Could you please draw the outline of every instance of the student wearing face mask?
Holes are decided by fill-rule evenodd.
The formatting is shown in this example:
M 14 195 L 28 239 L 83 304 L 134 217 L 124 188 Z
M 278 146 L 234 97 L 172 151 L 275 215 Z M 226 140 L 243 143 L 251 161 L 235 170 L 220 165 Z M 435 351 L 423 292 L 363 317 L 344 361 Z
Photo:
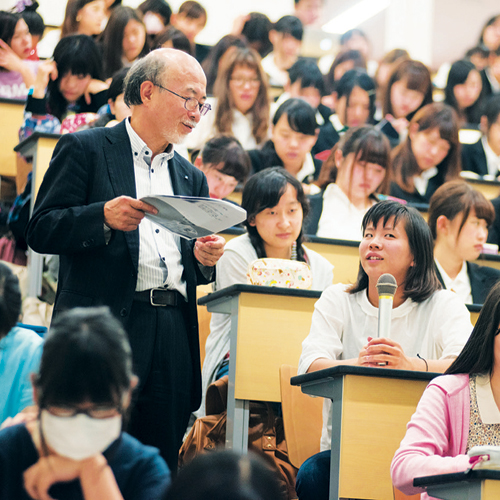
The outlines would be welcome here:
M 8 427 L 0 431 L 0 498 L 37 499 L 56 498 L 60 500 L 73 499 L 160 499 L 171 480 L 168 468 L 156 449 L 144 445 L 121 430 L 131 398 L 131 394 L 138 381 L 132 372 L 131 350 L 124 330 L 107 308 L 77 309 L 61 314 L 52 326 L 45 342 L 39 373 L 32 376 L 35 400 L 38 406 L 38 416 L 36 420 Z

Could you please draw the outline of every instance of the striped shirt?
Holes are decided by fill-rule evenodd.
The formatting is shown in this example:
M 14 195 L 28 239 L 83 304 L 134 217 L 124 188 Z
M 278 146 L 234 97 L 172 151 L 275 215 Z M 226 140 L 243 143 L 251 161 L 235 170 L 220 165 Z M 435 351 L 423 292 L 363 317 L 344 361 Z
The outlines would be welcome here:
M 181 259 L 180 237 L 144 218 L 139 225 L 139 255 L 138 276 L 136 286 L 136 291 L 141 291 L 157 287 L 163 287 L 177 290 L 187 299 L 186 283 L 182 276 L 183 270 Z M 130 120 L 126 118 L 126 128 L 131 144 L 133 156 L 137 200 L 153 194 L 174 195 L 168 163 L 174 156 L 173 145 L 169 144 L 165 152 L 157 155 L 151 162 L 152 152 L 134 130 L 130 124 Z

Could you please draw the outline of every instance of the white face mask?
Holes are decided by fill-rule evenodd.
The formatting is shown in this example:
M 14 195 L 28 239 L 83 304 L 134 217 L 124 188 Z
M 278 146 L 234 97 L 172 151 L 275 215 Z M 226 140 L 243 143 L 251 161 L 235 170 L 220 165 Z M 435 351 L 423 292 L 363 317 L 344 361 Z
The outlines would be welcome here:
M 122 421 L 122 416 L 118 415 L 114 417 L 103 419 L 92 418 L 84 414 L 80 414 L 70 417 L 61 417 L 52 415 L 46 410 L 42 410 L 40 419 L 42 432 L 48 446 L 52 449 L 59 455 L 76 460 L 82 460 L 102 452 L 109 447 L 109 445 L 119 437 L 121 431 Z

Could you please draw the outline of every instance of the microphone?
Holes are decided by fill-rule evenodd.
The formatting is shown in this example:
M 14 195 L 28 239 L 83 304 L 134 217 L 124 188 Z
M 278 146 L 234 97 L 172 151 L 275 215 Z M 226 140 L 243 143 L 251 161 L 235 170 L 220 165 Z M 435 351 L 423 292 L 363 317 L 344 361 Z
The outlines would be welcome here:
M 379 297 L 378 312 L 378 337 L 389 337 L 390 335 L 391 317 L 393 305 L 393 298 L 397 289 L 397 283 L 394 277 L 390 274 L 387 273 L 380 276 L 376 285 Z

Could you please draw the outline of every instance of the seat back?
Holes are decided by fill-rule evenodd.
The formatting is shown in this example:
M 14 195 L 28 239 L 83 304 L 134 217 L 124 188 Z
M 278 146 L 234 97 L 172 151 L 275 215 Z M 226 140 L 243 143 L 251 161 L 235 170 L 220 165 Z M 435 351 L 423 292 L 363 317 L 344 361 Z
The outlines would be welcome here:
M 198 305 L 197 308 L 198 317 L 199 335 L 201 365 L 202 368 L 203 366 L 205 355 L 205 349 L 206 341 L 210 333 L 210 329 L 211 313 L 208 311 L 206 306 L 202 306 Z M 197 300 L 206 295 L 211 291 L 210 288 L 199 286 L 197 289 Z
M 322 416 L 323 398 L 314 398 L 303 393 L 299 386 L 290 386 L 290 378 L 297 375 L 297 368 L 289 365 L 281 365 L 280 370 L 280 382 L 284 429 L 288 452 L 290 462 L 298 469 L 306 459 L 320 451 L 320 442 L 322 427 Z

